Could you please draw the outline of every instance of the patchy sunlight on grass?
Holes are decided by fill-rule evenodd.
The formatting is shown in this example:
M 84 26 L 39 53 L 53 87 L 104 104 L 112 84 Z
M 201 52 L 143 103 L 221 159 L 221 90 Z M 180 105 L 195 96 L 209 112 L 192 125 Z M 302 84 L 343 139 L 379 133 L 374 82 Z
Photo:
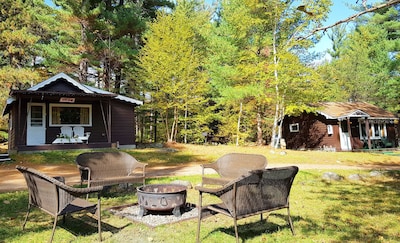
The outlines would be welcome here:
M 286 210 L 281 210 L 271 213 L 266 221 L 260 222 L 258 215 L 238 221 L 241 241 L 248 243 L 275 242 L 400 242 L 400 209 L 399 205 L 400 183 L 400 170 L 382 171 L 378 176 L 372 176 L 369 170 L 340 170 L 332 166 L 332 170 L 323 169 L 301 170 L 294 181 L 290 197 L 291 213 L 296 235 L 292 236 L 290 229 L 286 222 Z M 372 153 L 272 150 L 268 147 L 205 146 L 193 145 L 176 145 L 166 148 L 153 148 L 124 150 L 143 162 L 149 163 L 149 166 L 166 166 L 209 163 L 224 154 L 232 152 L 264 154 L 267 158 L 270 166 L 277 164 L 287 164 L 360 165 L 400 165 L 400 156 L 380 153 Z M 135 185 L 128 189 L 113 187 L 104 193 L 102 200 L 102 226 L 104 242 L 175 242 L 196 242 L 197 219 L 189 220 L 153 228 L 115 216 L 106 209 L 112 207 L 136 203 Z M 0 193 L 0 242 L 43 242 L 50 238 L 53 220 L 49 215 L 33 209 L 25 231 L 20 230 L 27 209 L 28 197 L 27 191 Z M 61 216 L 56 230 L 54 242 L 97 242 L 96 221 L 85 214 L 71 214 L 63 225 Z M 235 242 L 233 219 L 220 215 L 203 219 L 201 231 L 202 242 Z M 75 157 L 83 151 L 52 151 L 44 153 L 23 154 L 13 155 L 13 163 L 48 164 L 74 164 Z M 168 183 L 175 180 L 189 181 L 194 187 L 201 181 L 200 175 L 193 176 L 176 176 L 146 179 L 146 184 Z M 340 181 L 324 181 L 321 174 L 328 171 L 334 172 L 345 178 Z M 198 191 L 188 188 L 187 202 L 198 204 Z M 353 180 L 348 177 L 357 173 L 361 179 Z M 204 203 L 210 203 L 212 198 L 205 198 Z M 88 199 L 94 201 L 96 197 Z

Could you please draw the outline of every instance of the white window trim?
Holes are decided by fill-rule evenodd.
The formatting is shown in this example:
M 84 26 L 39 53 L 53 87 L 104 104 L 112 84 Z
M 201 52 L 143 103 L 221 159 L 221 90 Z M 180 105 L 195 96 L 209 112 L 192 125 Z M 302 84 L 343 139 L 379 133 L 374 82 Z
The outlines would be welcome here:
M 299 123 L 291 123 L 293 124 L 289 124 L 289 128 L 290 132 L 299 132 Z
M 49 127 L 53 127 L 72 126 L 79 126 L 88 127 L 92 126 L 92 105 L 90 104 L 66 104 L 54 103 L 50 103 L 49 106 Z M 52 117 L 52 108 L 55 107 L 84 107 L 89 108 L 89 124 L 53 124 Z
M 327 131 L 328 135 L 333 135 L 333 126 L 331 125 L 327 125 Z

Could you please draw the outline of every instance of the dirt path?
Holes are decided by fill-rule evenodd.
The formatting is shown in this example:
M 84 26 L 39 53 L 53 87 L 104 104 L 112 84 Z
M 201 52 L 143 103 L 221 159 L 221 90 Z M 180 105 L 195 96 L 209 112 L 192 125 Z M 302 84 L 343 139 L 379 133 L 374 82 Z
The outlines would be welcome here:
M 0 193 L 5 192 L 13 192 L 13 191 L 26 189 L 26 184 L 22 175 L 15 168 L 16 164 L 0 164 Z M 21 164 L 21 165 L 34 168 L 51 176 L 64 176 L 66 180 L 66 183 L 70 185 L 80 183 L 79 171 L 75 165 L 33 165 Z M 173 175 L 192 175 L 201 174 L 201 167 L 198 165 L 189 165 L 191 166 L 150 167 L 146 168 L 146 177 L 157 177 Z M 400 170 L 400 166 L 351 166 L 338 164 L 334 165 L 308 164 L 300 164 L 296 165 L 301 169 L 317 169 L 321 170 L 338 169 L 368 169 L 391 170 Z M 272 167 L 285 166 L 285 164 L 269 164 L 268 167 Z

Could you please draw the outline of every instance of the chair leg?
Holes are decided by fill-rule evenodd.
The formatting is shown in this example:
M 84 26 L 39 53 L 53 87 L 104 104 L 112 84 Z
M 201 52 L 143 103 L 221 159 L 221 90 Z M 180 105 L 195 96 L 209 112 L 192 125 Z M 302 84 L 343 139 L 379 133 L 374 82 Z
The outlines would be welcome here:
M 55 231 L 58 218 L 58 215 L 55 215 L 53 226 L 52 233 L 51 237 L 49 241 L 51 243 L 53 239 Z
M 289 207 L 287 208 L 288 214 L 288 219 L 291 230 L 293 235 L 295 235 L 294 227 L 290 216 L 290 212 Z
M 99 237 L 99 241 L 102 241 L 101 230 L 101 204 L 100 193 L 98 196 L 98 201 L 96 213 L 97 218 L 98 222 L 98 229 Z
M 203 193 L 199 192 L 199 202 L 197 207 L 198 209 L 198 224 L 197 231 L 196 242 L 199 243 L 200 241 L 200 229 L 201 225 L 202 211 L 202 194 Z
M 28 219 L 29 214 L 30 214 L 31 207 L 30 203 L 28 206 L 28 210 L 26 214 L 24 222 L 22 228 L 22 230 L 24 230 L 26 223 Z
M 238 229 L 237 224 L 237 219 L 236 218 L 232 219 L 234 220 L 234 224 L 235 232 L 236 242 L 239 243 Z

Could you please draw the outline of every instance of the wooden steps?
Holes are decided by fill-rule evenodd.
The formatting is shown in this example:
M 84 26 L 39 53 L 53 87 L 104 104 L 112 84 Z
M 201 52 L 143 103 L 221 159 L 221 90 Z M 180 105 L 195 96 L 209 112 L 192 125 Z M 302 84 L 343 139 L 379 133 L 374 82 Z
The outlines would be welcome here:
M 10 158 L 8 153 L 4 153 L 6 154 L 0 154 L 0 162 L 11 161 L 11 158 Z

